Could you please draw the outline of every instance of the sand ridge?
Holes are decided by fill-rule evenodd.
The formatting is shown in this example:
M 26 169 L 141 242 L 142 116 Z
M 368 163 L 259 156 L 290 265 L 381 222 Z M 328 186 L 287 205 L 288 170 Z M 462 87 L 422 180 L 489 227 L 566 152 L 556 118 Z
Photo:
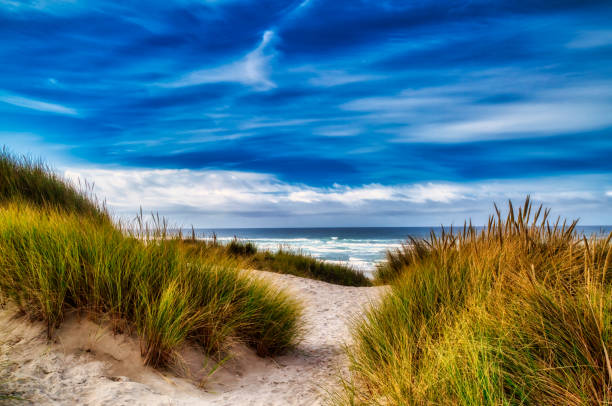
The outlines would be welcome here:
M 115 335 L 110 330 L 85 319 L 73 317 L 66 320 L 51 343 L 47 342 L 43 326 L 14 316 L 11 310 L 0 311 L 0 363 L 5 365 L 1 374 L 8 376 L 9 385 L 21 394 L 27 401 L 0 400 L 8 404 L 72 405 L 229 405 L 319 405 L 324 402 L 325 392 L 336 383 L 338 373 L 347 368 L 342 346 L 349 341 L 349 318 L 362 311 L 363 307 L 380 297 L 385 287 L 348 287 L 287 275 L 258 271 L 254 274 L 269 280 L 276 285 L 289 290 L 304 303 L 304 320 L 306 332 L 303 339 L 296 348 L 285 355 L 273 358 L 259 358 L 251 350 L 237 344 L 231 348 L 235 355 L 209 377 L 206 372 L 214 364 L 192 347 L 186 347 L 181 353 L 186 367 L 184 371 L 162 372 L 143 366 L 137 339 L 126 335 Z

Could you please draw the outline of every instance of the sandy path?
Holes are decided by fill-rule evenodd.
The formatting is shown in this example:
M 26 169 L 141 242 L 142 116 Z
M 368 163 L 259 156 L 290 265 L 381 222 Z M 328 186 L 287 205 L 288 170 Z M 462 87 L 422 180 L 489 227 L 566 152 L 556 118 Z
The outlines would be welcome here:
M 209 379 L 204 389 L 197 388 L 191 381 L 142 366 L 137 342 L 134 338 L 113 335 L 108 331 L 88 321 L 69 320 L 58 333 L 56 343 L 46 343 L 42 326 L 13 318 L 10 311 L 0 311 L 0 382 L 19 392 L 33 404 L 50 405 L 254 405 L 322 405 L 326 390 L 335 384 L 338 372 L 346 367 L 342 346 L 349 339 L 347 319 L 381 294 L 383 287 L 363 288 L 345 287 L 297 277 L 264 272 L 257 272 L 263 277 L 293 292 L 305 305 L 304 323 L 307 331 L 303 340 L 296 349 L 283 356 L 272 359 L 262 359 L 243 347 L 236 347 L 237 354 Z M 184 353 L 188 364 L 202 364 L 203 358 L 187 349 Z M 28 404 L 29 402 L 0 400 L 0 404 Z

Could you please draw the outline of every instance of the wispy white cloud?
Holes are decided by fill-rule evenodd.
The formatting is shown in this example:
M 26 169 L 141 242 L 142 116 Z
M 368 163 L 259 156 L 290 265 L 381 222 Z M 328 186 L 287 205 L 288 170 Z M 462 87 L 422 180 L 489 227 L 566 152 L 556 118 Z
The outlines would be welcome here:
M 350 206 L 361 206 L 369 202 L 380 201 L 386 201 L 412 203 L 424 203 L 428 202 L 447 203 L 453 200 L 458 200 L 468 197 L 461 192 L 467 192 L 467 188 L 457 185 L 431 182 L 425 184 L 386 186 L 378 184 L 365 185 L 360 187 L 352 187 L 337 185 L 331 188 L 304 188 L 298 191 L 290 192 L 287 197 L 289 201 L 308 203 L 328 203 L 335 202 Z
M 206 209 L 236 208 L 236 205 L 252 205 L 264 202 L 273 202 L 283 193 L 283 185 L 269 175 L 243 172 L 206 170 L 198 171 L 193 170 L 133 169 L 67 169 L 64 174 L 68 178 L 74 180 L 81 179 L 95 182 L 97 192 L 107 199 L 108 204 L 121 211 L 132 211 L 140 206 L 150 209 L 162 210 L 178 205 Z
M 395 96 L 360 98 L 340 105 L 341 109 L 365 113 L 360 119 L 373 123 L 396 124 L 387 131 L 397 136 L 396 141 L 443 142 L 466 142 L 480 140 L 539 137 L 602 129 L 612 126 L 612 98 L 610 92 L 612 85 L 609 81 L 541 90 L 529 95 L 520 95 L 514 100 L 499 101 L 486 99 L 486 84 L 490 84 L 488 79 L 466 85 L 406 90 Z M 509 88 L 505 91 L 511 95 L 516 94 Z
M 370 74 L 353 74 L 338 70 L 319 71 L 315 73 L 318 74 L 309 80 L 311 85 L 323 87 L 329 87 L 359 82 L 382 79 L 382 76 Z
M 265 118 L 256 118 L 247 121 L 241 124 L 240 129 L 247 130 L 261 128 L 288 127 L 300 126 L 312 123 L 323 120 L 311 119 L 304 119 L 300 118 L 285 120 L 284 119 L 276 120 Z
M 83 169 L 70 169 L 65 171 L 65 177 L 74 180 L 86 180 L 95 184 L 97 193 L 101 196 L 105 196 L 109 205 L 122 213 L 135 213 L 140 206 L 150 210 L 169 210 L 188 207 L 190 214 L 194 211 L 228 213 L 247 211 L 272 213 L 293 211 L 297 215 L 306 212 L 324 212 L 331 209 L 339 210 L 368 207 L 373 208 L 385 203 L 393 204 L 404 203 L 408 204 L 445 203 L 470 198 L 470 189 L 457 184 L 432 182 L 419 184 L 391 186 L 372 184 L 355 187 L 335 184 L 331 187 L 315 187 L 285 183 L 270 175 L 246 172 L 201 170 Z
M 406 141 L 419 140 L 437 142 L 461 142 L 485 139 L 517 138 L 538 136 L 547 134 L 552 135 L 599 129 L 612 125 L 612 115 L 608 114 L 612 109 L 612 104 L 566 103 L 548 103 L 528 102 L 492 107 L 482 107 L 483 113 L 481 117 L 446 123 L 438 123 L 405 130 L 403 134 Z
M 303 8 L 308 6 L 312 1 L 313 0 L 304 0 L 299 4 L 298 8 Z
M 33 99 L 11 94 L 0 94 L 0 102 L 1 102 L 28 109 L 46 112 L 74 116 L 78 115 L 77 110 L 63 105 L 45 102 L 40 100 Z
M 208 134 L 204 133 L 197 135 L 193 135 L 183 138 L 179 141 L 176 143 L 180 145 L 187 144 L 193 144 L 212 143 L 217 142 L 237 140 L 253 136 L 256 134 L 249 132 L 238 132 L 240 133 L 218 134 Z
M 78 0 L 34 0 L 30 1 L 8 0 L 0 0 L 0 7 L 3 7 L 11 11 L 32 10 L 52 12 L 57 12 L 64 11 L 78 5 Z
M 340 106 L 343 110 L 370 112 L 378 113 L 383 112 L 400 112 L 404 113 L 412 109 L 426 107 L 438 107 L 442 105 L 448 105 L 454 103 L 461 103 L 463 99 L 450 97 L 419 95 L 415 95 L 405 94 L 407 95 L 380 97 L 374 97 L 358 99 L 345 103 Z
M 330 220 L 336 225 L 414 225 L 459 224 L 469 216 L 478 224 L 485 221 L 494 200 L 500 203 L 507 199 L 521 200 L 529 193 L 535 199 L 553 207 L 557 213 L 568 217 L 583 216 L 583 224 L 612 221 L 612 209 L 607 202 L 612 193 L 609 177 L 589 175 L 521 180 L 488 181 L 464 183 L 442 182 L 426 182 L 398 185 L 369 184 L 360 186 L 333 185 L 329 187 L 316 187 L 284 182 L 271 175 L 233 171 L 190 170 L 106 169 L 71 168 L 64 173 L 70 179 L 85 179 L 95 184 L 95 192 L 101 197 L 106 197 L 108 205 L 118 214 L 132 216 L 142 207 L 146 211 L 157 211 L 180 224 L 202 226 L 323 226 Z
M 274 37 L 274 31 L 268 30 L 263 34 L 261 42 L 256 48 L 241 59 L 235 62 L 225 65 L 216 67 L 197 70 L 189 73 L 172 82 L 159 83 L 158 85 L 164 87 L 182 87 L 191 86 L 209 83 L 228 82 L 234 82 L 253 87 L 254 89 L 264 91 L 276 87 L 276 84 L 269 78 L 270 72 L 270 63 L 276 53 L 271 44 Z
M 576 36 L 573 40 L 566 44 L 568 48 L 578 49 L 591 48 L 606 46 L 612 46 L 612 30 L 591 30 L 582 32 Z
M 348 124 L 342 125 L 333 125 L 321 127 L 314 130 L 314 134 L 330 137 L 343 137 L 354 136 L 359 135 L 362 131 L 362 129 L 347 123 Z

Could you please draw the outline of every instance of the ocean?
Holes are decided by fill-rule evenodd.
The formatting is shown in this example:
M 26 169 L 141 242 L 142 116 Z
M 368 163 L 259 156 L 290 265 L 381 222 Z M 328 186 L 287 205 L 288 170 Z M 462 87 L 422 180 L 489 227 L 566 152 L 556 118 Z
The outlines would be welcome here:
M 384 259 L 386 250 L 396 248 L 410 236 L 418 238 L 429 237 L 430 229 L 440 233 L 441 227 L 343 227 L 341 228 L 239 228 L 195 229 L 196 235 L 202 238 L 210 238 L 214 233 L 220 241 L 228 241 L 236 237 L 240 239 L 254 242 L 260 249 L 271 250 L 276 250 L 280 247 L 296 251 L 300 251 L 326 261 L 347 264 L 370 275 L 374 271 L 376 264 Z M 581 226 L 578 231 L 590 235 L 594 233 L 601 234 L 606 234 L 612 231 L 612 226 Z M 183 230 L 188 235 L 192 230 Z

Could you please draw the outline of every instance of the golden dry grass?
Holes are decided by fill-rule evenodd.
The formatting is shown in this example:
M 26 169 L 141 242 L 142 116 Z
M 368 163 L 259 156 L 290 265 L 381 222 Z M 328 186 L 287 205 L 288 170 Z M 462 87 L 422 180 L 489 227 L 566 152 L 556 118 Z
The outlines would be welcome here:
M 76 311 L 98 319 L 110 320 L 116 329 L 138 334 L 141 340 L 142 355 L 146 363 L 157 366 L 171 362 L 177 349 L 187 340 L 198 343 L 211 355 L 221 352 L 230 341 L 241 341 L 251 346 L 261 355 L 277 354 L 293 346 L 301 334 L 301 305 L 284 292 L 241 271 L 243 262 L 236 258 L 216 252 L 192 253 L 181 238 L 168 235 L 165 220 L 157 217 L 150 228 L 139 215 L 136 229 L 123 227 L 113 222 L 103 205 L 99 205 L 90 195 L 58 176 L 45 165 L 26 158 L 15 158 L 4 150 L 0 155 L 0 296 L 13 301 L 28 317 L 45 321 L 49 337 L 68 311 Z
M 227 256 L 244 260 L 245 267 L 279 273 L 289 274 L 306 278 L 319 280 L 335 284 L 347 286 L 371 286 L 372 282 L 364 273 L 347 265 L 326 262 L 299 251 L 292 251 L 281 248 L 276 252 L 261 250 L 252 242 L 235 239 L 226 244 L 219 244 L 215 238 L 203 239 L 196 239 L 194 234 L 191 239 L 186 239 L 185 243 L 191 251 L 197 253 L 217 251 L 220 255 Z
M 343 389 L 334 394 L 334 402 L 342 404 L 419 405 L 431 404 L 484 405 L 604 405 L 612 403 L 612 371 L 610 353 L 612 338 L 612 235 L 587 238 L 575 233 L 576 223 L 549 223 L 549 212 L 540 208 L 534 211 L 528 198 L 517 211 L 510 205 L 505 219 L 497 209 L 484 231 L 466 225 L 462 230 L 432 236 L 427 240 L 414 240 L 389 255 L 392 261 L 378 274 L 379 279 L 392 281 L 392 290 L 378 306 L 370 308 L 363 317 L 354 321 L 353 333 L 356 345 L 348 350 L 352 374 L 343 381 Z

